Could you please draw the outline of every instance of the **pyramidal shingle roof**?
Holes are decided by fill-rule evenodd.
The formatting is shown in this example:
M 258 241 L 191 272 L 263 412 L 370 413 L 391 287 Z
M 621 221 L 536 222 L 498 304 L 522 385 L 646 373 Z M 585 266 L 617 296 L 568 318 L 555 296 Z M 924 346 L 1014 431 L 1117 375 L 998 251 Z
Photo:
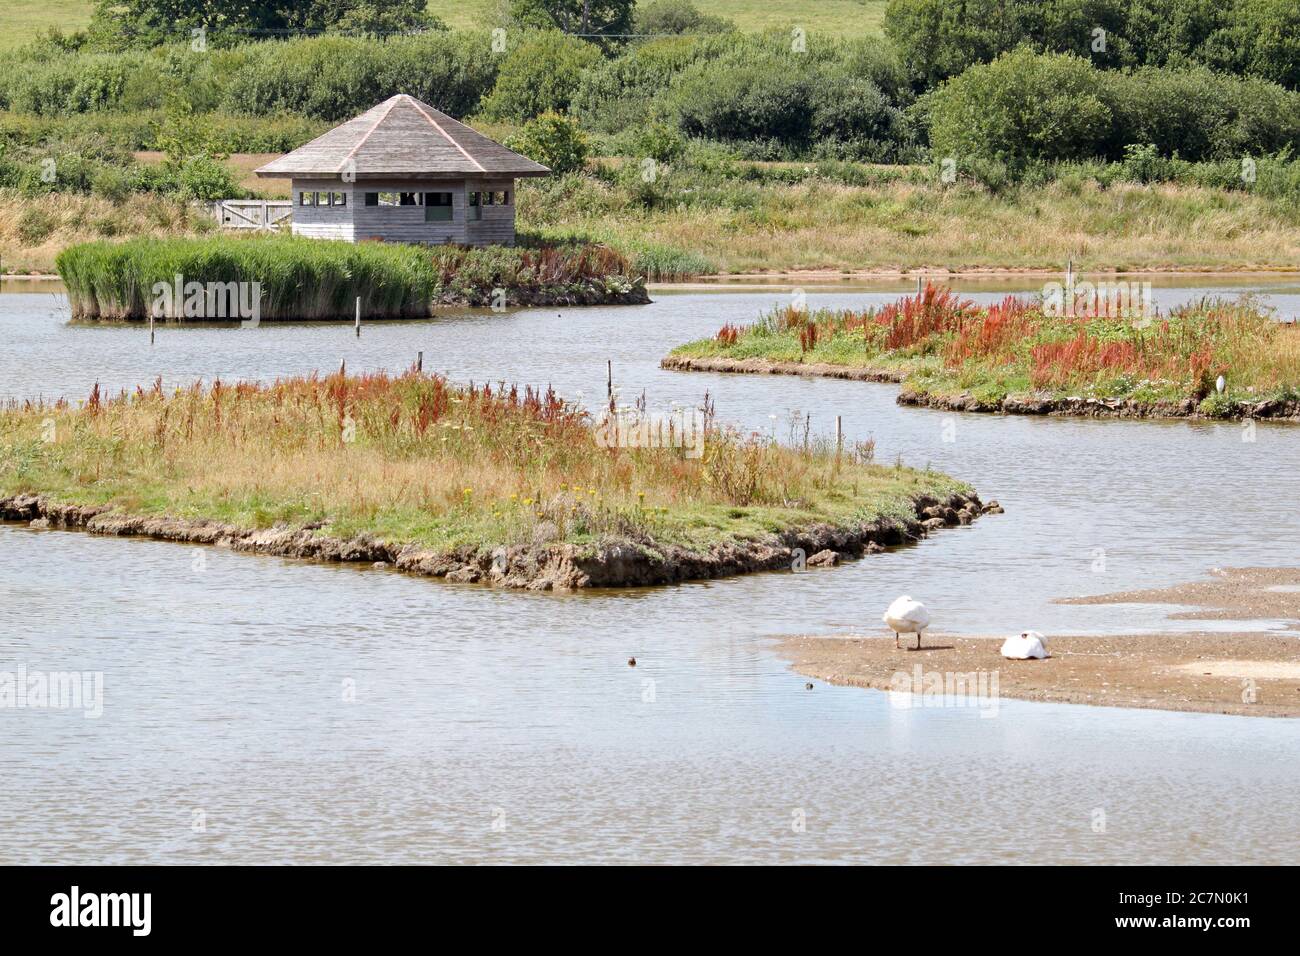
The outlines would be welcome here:
M 280 158 L 256 170 L 257 175 L 265 177 L 303 176 L 310 174 L 336 175 L 349 171 L 363 177 L 430 175 L 467 176 L 500 174 L 519 177 L 547 175 L 551 170 L 509 149 L 407 94 L 398 94 Z

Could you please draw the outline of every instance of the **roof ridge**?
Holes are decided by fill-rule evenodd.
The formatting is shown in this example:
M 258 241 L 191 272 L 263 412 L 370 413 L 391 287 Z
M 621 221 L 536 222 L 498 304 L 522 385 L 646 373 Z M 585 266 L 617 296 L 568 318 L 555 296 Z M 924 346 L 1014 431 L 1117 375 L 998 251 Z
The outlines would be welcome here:
M 424 106 L 420 101 L 406 94 L 400 94 L 401 97 L 410 102 L 441 135 L 481 172 L 486 172 L 485 168 L 458 142 L 452 137 L 425 111 Z
M 345 156 L 339 165 L 341 171 L 370 136 L 387 117 L 400 98 L 398 95 L 389 100 L 387 109 L 379 116 L 371 127 L 352 148 Z

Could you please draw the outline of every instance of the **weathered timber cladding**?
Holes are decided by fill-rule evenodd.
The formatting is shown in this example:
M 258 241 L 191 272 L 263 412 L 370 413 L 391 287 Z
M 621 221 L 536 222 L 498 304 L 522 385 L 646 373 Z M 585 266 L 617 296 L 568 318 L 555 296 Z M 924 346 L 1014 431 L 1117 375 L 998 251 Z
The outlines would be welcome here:
M 294 179 L 292 195 L 293 204 L 292 219 L 292 234 L 320 238 L 355 241 L 352 213 L 354 204 L 353 185 L 336 180 L 300 180 Z M 303 206 L 301 199 L 303 191 L 336 193 L 341 192 L 346 196 L 346 205 L 339 207 Z

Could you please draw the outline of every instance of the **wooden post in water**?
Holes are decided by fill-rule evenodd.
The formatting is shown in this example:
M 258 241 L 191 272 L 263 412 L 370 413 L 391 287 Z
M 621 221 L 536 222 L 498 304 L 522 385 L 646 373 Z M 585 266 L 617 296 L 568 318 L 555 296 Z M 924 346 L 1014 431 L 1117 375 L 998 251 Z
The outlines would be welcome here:
M 1073 276 L 1072 259 L 1067 260 L 1066 283 L 1066 289 L 1073 289 Z
M 361 297 L 358 296 L 356 300 L 355 329 L 356 337 L 360 338 L 361 332 Z
M 612 385 L 612 360 L 607 360 L 607 395 L 609 408 L 612 413 L 615 407 Z
M 153 310 L 151 306 L 149 314 L 149 323 L 150 341 L 151 347 L 155 342 L 155 319 Z
M 342 359 L 340 364 L 339 373 L 341 377 L 346 376 L 346 359 Z
M 916 290 L 918 297 L 922 295 L 923 291 L 922 282 L 922 277 L 918 273 L 917 280 L 917 288 Z
M 422 372 L 423 358 L 423 350 L 417 352 L 417 356 L 416 369 L 417 372 Z
M 836 415 L 836 441 L 837 457 L 838 457 L 842 448 L 843 440 L 842 419 L 842 415 Z

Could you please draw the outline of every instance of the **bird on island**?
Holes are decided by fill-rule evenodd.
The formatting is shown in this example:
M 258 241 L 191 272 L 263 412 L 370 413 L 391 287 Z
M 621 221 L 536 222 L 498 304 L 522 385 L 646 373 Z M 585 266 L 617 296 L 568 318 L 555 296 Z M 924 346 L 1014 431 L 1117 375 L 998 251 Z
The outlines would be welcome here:
M 1223 393 L 1226 386 L 1226 381 L 1224 376 L 1221 373 L 1216 380 L 1216 390 L 1219 394 Z
M 1000 652 L 1004 658 L 1021 660 L 1028 659 L 1046 659 L 1049 655 L 1045 646 L 1045 638 L 1041 633 L 1034 631 L 1025 631 L 1018 635 L 1007 638 L 1002 645 Z
M 899 647 L 899 634 L 915 634 L 917 638 L 917 649 L 920 649 L 922 632 L 930 624 L 930 614 L 924 605 L 908 596 L 901 596 L 894 601 L 883 614 L 882 619 L 895 633 L 895 647 Z
M 628 660 L 628 665 L 631 667 L 635 667 L 637 664 L 636 658 L 631 656 Z

